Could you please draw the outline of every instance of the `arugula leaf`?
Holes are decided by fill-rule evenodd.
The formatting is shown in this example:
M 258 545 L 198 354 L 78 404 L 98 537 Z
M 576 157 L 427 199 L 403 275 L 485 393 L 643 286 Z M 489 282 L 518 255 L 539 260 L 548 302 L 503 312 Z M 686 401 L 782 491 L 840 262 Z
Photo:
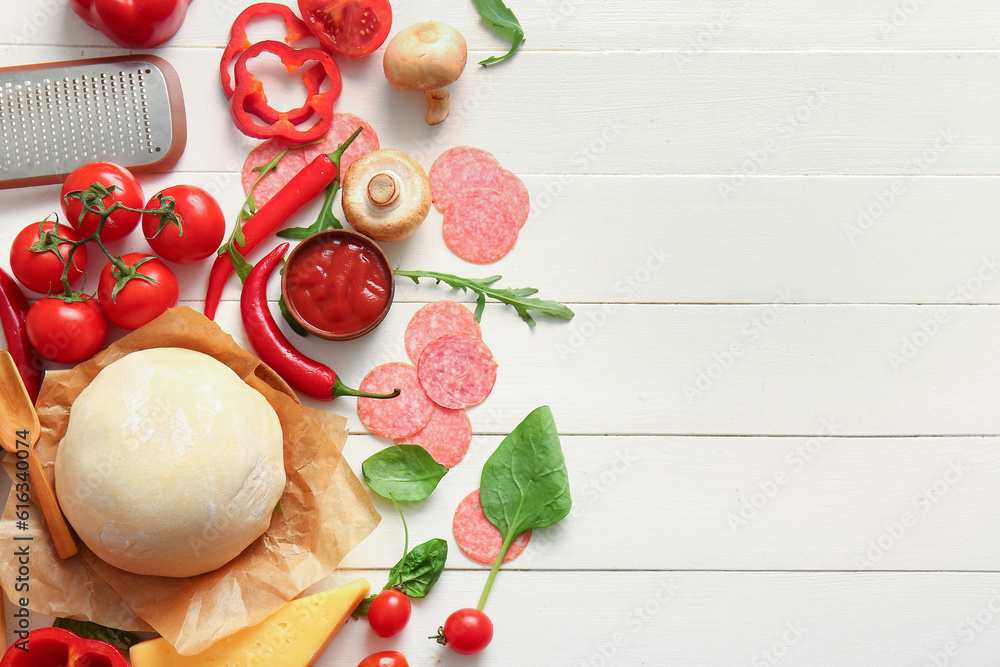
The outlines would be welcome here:
M 394 565 L 389 574 L 388 582 L 384 589 L 397 588 L 411 598 L 424 598 L 442 574 L 448 553 L 448 544 L 444 539 L 434 538 L 413 548 L 398 562 Z
M 497 28 L 510 32 L 512 45 L 507 53 L 498 57 L 492 56 L 478 63 L 484 67 L 493 64 L 501 62 L 512 56 L 524 41 L 524 31 L 512 11 L 506 6 L 502 0 L 474 0 L 480 16 Z
M 470 290 L 478 295 L 476 308 L 474 314 L 477 321 L 481 321 L 487 297 L 513 307 L 523 321 L 533 327 L 536 323 L 528 311 L 530 311 L 568 320 L 574 317 L 574 312 L 563 304 L 553 301 L 530 297 L 539 291 L 534 288 L 500 288 L 492 286 L 503 277 L 496 275 L 481 279 L 468 279 L 445 273 L 426 271 L 408 271 L 395 269 L 395 275 L 410 278 L 419 285 L 419 278 L 432 278 L 438 283 L 443 282 L 452 287 L 464 291 Z
M 141 641 L 138 636 L 130 632 L 108 627 L 92 622 L 59 617 L 53 621 L 53 626 L 68 630 L 85 639 L 94 639 L 106 642 L 115 646 L 126 653 L 131 646 Z
M 478 606 L 482 610 L 503 558 L 514 539 L 524 531 L 550 526 L 560 521 L 569 514 L 572 504 L 565 461 L 551 409 L 546 405 L 531 412 L 501 443 L 482 469 L 480 493 L 483 510 L 488 520 L 500 530 L 503 541 L 501 549 L 494 563 Z
M 417 501 L 425 499 L 432 493 L 449 469 L 438 463 L 421 446 L 408 444 L 390 446 L 371 456 L 362 463 L 362 469 L 364 480 L 375 493 L 385 498 L 400 501 Z

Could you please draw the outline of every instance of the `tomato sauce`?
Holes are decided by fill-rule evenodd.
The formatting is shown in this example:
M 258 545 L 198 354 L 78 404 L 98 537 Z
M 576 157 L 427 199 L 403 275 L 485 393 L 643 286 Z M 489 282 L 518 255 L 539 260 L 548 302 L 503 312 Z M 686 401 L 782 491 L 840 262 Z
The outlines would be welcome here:
M 362 241 L 341 236 L 314 240 L 295 257 L 294 264 L 285 269 L 291 271 L 286 282 L 288 303 L 302 319 L 316 328 L 340 336 L 359 332 L 375 324 L 383 317 L 391 298 L 392 273 L 377 250 Z

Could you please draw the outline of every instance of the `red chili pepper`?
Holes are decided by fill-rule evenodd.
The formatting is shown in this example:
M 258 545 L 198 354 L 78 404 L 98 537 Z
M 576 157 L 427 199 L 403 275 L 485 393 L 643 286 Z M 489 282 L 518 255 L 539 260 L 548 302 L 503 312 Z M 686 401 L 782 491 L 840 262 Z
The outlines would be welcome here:
M 263 139 L 281 137 L 293 143 L 306 143 L 324 137 L 332 122 L 334 105 L 342 89 L 342 82 L 337 64 L 329 54 L 319 49 L 295 49 L 284 43 L 271 40 L 266 40 L 250 45 L 237 60 L 234 69 L 235 88 L 231 103 L 231 109 L 236 127 L 247 136 Z M 315 93 L 310 89 L 310 95 L 303 106 L 289 112 L 278 111 L 269 105 L 261 81 L 246 67 L 249 61 L 265 52 L 277 55 L 290 72 L 295 72 L 307 62 L 317 61 L 332 84 L 327 90 Z M 307 117 L 313 113 L 318 116 L 317 122 L 307 129 L 300 129 L 292 119 L 293 115 Z M 311 75 L 308 71 L 302 77 L 308 88 Z M 267 124 L 262 125 L 253 120 L 252 115 Z
M 241 227 L 246 241 L 237 247 L 244 256 L 251 252 L 264 240 L 274 233 L 297 212 L 327 188 L 338 175 L 338 169 L 328 154 L 321 154 L 294 176 Z M 204 311 L 208 319 L 213 319 L 220 301 L 225 283 L 233 271 L 232 261 L 227 254 L 217 257 L 210 273 Z
M 97 665 L 105 665 L 109 667 L 129 667 L 129 662 L 117 648 L 103 641 L 82 638 L 66 629 L 52 627 L 32 629 L 26 639 L 16 642 L 9 647 L 0 662 L 0 667 L 83 667 Z
M 37 399 L 44 371 L 41 360 L 29 343 L 26 330 L 25 321 L 29 305 L 20 287 L 8 273 L 0 269 L 0 325 L 2 325 L 7 347 L 19 371 L 32 402 Z
M 269 278 L 281 261 L 290 244 L 282 243 L 259 262 L 250 273 L 244 285 L 241 297 L 241 314 L 244 327 L 251 345 L 260 358 L 294 388 L 306 395 L 319 400 L 331 400 L 342 395 L 375 398 L 392 398 L 400 394 L 398 389 L 390 394 L 374 394 L 355 390 L 344 385 L 335 372 L 325 365 L 305 356 L 292 345 L 279 329 L 267 306 L 266 286 Z
M 103 33 L 117 44 L 126 48 L 141 49 L 155 47 L 169 40 L 177 31 L 183 23 L 188 6 L 192 0 L 70 0 L 70 6 L 87 24 Z
M 283 19 L 288 30 L 288 34 L 285 38 L 286 43 L 295 42 L 312 35 L 306 23 L 296 16 L 288 6 L 276 3 L 264 2 L 250 5 L 238 15 L 231 28 L 231 38 L 223 54 L 220 65 L 222 85 L 228 99 L 235 93 L 228 69 L 231 62 L 252 45 L 247 36 L 247 24 L 253 19 L 263 16 L 277 16 Z

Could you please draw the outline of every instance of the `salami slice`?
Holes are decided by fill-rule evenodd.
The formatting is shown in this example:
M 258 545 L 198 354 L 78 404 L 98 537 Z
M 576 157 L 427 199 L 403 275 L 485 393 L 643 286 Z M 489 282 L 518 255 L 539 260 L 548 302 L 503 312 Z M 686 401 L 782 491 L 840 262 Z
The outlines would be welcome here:
M 497 364 L 490 350 L 482 340 L 467 334 L 450 334 L 438 338 L 428 344 L 421 354 L 417 367 L 419 381 L 430 400 L 442 407 L 457 409 L 467 408 L 479 404 L 489 395 L 496 380 Z
M 444 335 L 461 332 L 481 339 L 481 329 L 473 314 L 464 306 L 457 302 L 449 300 L 440 300 L 426 305 L 419 309 L 410 320 L 405 332 L 405 344 L 407 352 L 412 360 L 417 363 L 425 346 L 432 341 Z
M 428 174 L 432 193 L 432 199 L 436 207 L 444 213 L 455 198 L 465 191 L 474 188 L 487 188 L 501 192 L 504 179 L 503 170 L 496 158 L 485 150 L 468 146 L 457 146 L 444 152 L 434 161 Z
M 396 387 L 401 390 L 400 396 L 390 399 L 357 398 L 358 415 L 364 426 L 374 434 L 391 439 L 402 438 L 415 434 L 427 425 L 433 415 L 435 406 L 422 389 L 415 368 L 408 364 L 394 362 L 378 366 L 370 371 L 360 385 L 360 391 L 378 393 L 391 393 Z
M 529 193 L 524 183 L 517 175 L 507 170 L 503 170 L 503 175 L 504 179 L 502 183 L 500 192 L 507 198 L 515 213 L 515 218 L 519 229 L 524 225 L 528 218 L 530 207 Z
M 469 448 L 472 438 L 472 431 L 470 419 L 464 410 L 455 410 L 435 406 L 431 419 L 421 430 L 410 436 L 396 439 L 396 444 L 414 444 L 423 447 L 437 463 L 449 468 L 454 467 L 463 459 Z
M 364 128 L 362 132 L 345 152 L 341 159 L 341 172 L 345 171 L 356 158 L 379 149 L 379 139 L 373 128 L 360 117 L 346 113 L 335 113 L 324 142 L 290 150 L 280 162 L 276 171 L 263 178 L 255 190 L 255 202 L 258 208 L 264 204 L 299 171 L 320 154 L 332 152 L 360 126 Z M 264 166 L 284 150 L 294 144 L 283 139 L 268 139 L 253 149 L 245 161 L 242 172 L 243 191 L 247 194 L 259 174 L 253 168 Z
M 472 263 L 483 264 L 494 262 L 506 255 L 514 245 L 518 236 L 518 226 L 515 211 L 507 199 L 497 191 L 484 188 L 475 188 L 464 191 L 454 199 L 445 212 L 443 230 L 446 243 L 456 255 Z
M 500 531 L 486 518 L 481 505 L 480 491 L 476 489 L 460 502 L 453 519 L 453 530 L 456 542 L 465 555 L 474 561 L 486 565 L 492 565 L 502 549 L 502 537 Z M 524 532 L 514 539 L 503 559 L 504 564 L 511 561 L 523 552 L 529 542 L 531 534 L 530 530 Z

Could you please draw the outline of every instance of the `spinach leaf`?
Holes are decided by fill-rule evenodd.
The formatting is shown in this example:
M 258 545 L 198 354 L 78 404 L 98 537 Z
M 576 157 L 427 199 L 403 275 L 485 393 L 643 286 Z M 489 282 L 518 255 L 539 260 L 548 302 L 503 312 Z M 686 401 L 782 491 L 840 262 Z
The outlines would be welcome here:
M 448 551 L 448 546 L 446 540 L 435 538 L 413 548 L 398 562 L 393 567 L 389 574 L 388 583 L 383 590 L 390 588 L 397 588 L 411 598 L 422 598 L 426 596 L 443 572 Z
M 482 17 L 494 26 L 510 32 L 512 44 L 510 50 L 504 55 L 497 57 L 490 57 L 478 63 L 483 67 L 501 62 L 514 54 L 524 40 L 524 31 L 512 11 L 506 6 L 502 0 L 474 0 L 481 18 Z
M 129 648 L 142 640 L 136 634 L 126 631 L 108 627 L 92 622 L 59 617 L 53 620 L 53 626 L 68 630 L 82 638 L 99 640 L 113 645 L 127 653 Z
M 542 406 L 531 412 L 501 443 L 485 464 L 482 472 L 480 493 L 483 510 L 487 518 L 500 530 L 503 541 L 501 549 L 492 567 L 477 608 L 482 611 L 503 559 L 514 539 L 524 531 L 553 525 L 568 515 L 572 505 L 565 462 L 553 416 L 548 406 Z
M 400 501 L 418 501 L 427 498 L 434 490 L 449 469 L 438 463 L 421 446 L 405 444 L 391 446 L 371 456 L 362 463 L 362 470 L 365 482 L 377 494 L 385 498 Z

